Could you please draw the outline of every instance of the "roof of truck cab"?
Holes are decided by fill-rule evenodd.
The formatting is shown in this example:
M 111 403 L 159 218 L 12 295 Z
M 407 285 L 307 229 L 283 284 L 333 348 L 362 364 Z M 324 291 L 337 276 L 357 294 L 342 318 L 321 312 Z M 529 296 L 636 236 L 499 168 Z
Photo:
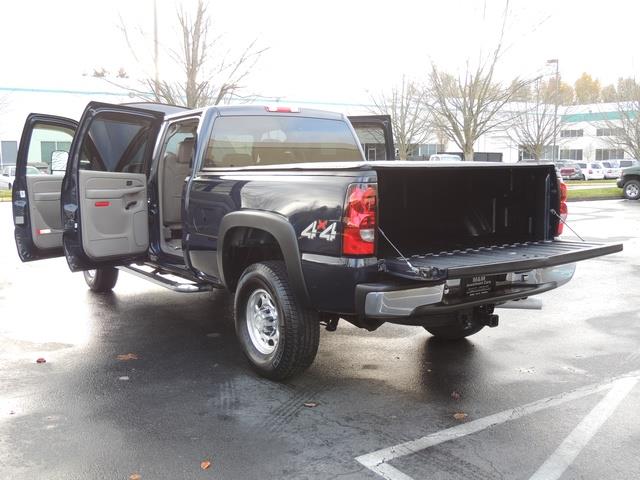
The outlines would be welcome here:
M 295 111 L 290 112 L 282 111 L 277 111 L 273 112 L 268 110 L 269 106 L 263 105 L 237 105 L 233 106 L 214 106 L 221 116 L 240 116 L 244 115 L 251 116 L 274 116 L 309 117 L 327 119 L 341 120 L 345 117 L 341 113 L 307 108 L 295 108 Z M 285 106 L 283 105 L 273 105 L 276 107 Z

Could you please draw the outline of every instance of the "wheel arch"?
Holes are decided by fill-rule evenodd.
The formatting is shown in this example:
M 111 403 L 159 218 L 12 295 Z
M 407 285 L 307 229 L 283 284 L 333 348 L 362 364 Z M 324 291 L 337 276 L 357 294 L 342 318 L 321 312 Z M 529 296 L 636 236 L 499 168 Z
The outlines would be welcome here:
M 310 300 L 302 268 L 301 256 L 295 231 L 289 221 L 283 216 L 270 212 L 246 210 L 242 210 L 227 214 L 222 219 L 218 233 L 217 262 L 221 281 L 227 289 L 234 291 L 241 273 L 247 265 L 238 265 L 230 254 L 232 248 L 238 246 L 238 242 L 250 235 L 258 236 L 267 242 L 272 238 L 279 250 L 294 292 L 305 305 L 309 305 Z M 266 260 L 275 258 L 260 258 Z

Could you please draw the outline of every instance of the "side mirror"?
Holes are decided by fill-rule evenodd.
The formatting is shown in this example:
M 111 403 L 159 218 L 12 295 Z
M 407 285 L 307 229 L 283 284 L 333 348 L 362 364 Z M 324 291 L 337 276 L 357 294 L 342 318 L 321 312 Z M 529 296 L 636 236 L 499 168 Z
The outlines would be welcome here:
M 60 172 L 66 172 L 66 166 L 68 159 L 68 152 L 59 150 L 57 150 L 52 152 L 51 157 L 51 173 Z

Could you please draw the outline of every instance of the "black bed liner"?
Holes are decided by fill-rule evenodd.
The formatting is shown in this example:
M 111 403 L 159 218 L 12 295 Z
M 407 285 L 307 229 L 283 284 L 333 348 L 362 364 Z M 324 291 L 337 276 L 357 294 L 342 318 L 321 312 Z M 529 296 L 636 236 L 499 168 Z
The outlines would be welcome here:
M 623 244 L 609 244 L 555 240 L 548 241 L 517 243 L 439 252 L 422 255 L 414 255 L 405 259 L 399 257 L 383 259 L 381 266 L 383 270 L 395 276 L 422 281 L 427 280 L 440 280 L 480 275 L 502 274 L 511 272 L 524 271 L 570 263 L 617 252 L 623 249 Z

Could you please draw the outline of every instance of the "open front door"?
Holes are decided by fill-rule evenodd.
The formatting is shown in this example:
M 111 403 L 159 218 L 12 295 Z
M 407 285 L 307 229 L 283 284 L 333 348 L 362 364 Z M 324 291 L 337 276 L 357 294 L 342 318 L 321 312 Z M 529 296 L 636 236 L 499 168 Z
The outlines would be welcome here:
M 348 118 L 355 130 L 363 149 L 366 159 L 371 161 L 380 160 L 395 160 L 395 149 L 394 145 L 391 118 L 389 115 L 367 115 L 365 116 L 349 116 Z
M 62 183 L 64 175 L 69 151 L 78 123 L 67 118 L 38 114 L 30 114 L 25 123 L 18 151 L 15 176 L 12 180 L 12 202 L 15 239 L 18 253 L 23 262 L 62 256 L 62 224 L 60 204 Z
M 149 243 L 147 181 L 153 150 L 163 115 L 159 112 L 121 106 L 92 102 L 86 108 L 71 146 L 67 171 L 62 187 L 63 245 L 69 266 L 72 271 L 92 269 L 105 266 L 125 265 L 146 258 Z

